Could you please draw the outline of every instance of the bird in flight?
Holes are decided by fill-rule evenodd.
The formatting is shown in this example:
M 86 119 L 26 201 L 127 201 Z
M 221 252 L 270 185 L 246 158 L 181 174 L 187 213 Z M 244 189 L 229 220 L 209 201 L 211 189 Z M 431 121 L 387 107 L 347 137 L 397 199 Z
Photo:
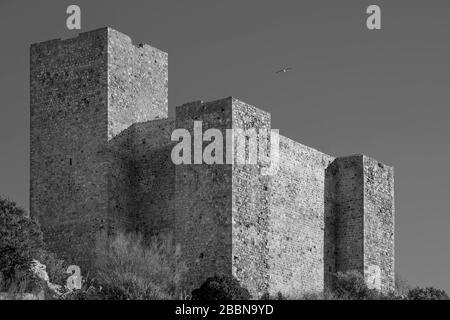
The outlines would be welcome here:
M 293 69 L 290 67 L 288 67 L 277 71 L 276 74 L 283 73 L 285 73 L 290 71 Z

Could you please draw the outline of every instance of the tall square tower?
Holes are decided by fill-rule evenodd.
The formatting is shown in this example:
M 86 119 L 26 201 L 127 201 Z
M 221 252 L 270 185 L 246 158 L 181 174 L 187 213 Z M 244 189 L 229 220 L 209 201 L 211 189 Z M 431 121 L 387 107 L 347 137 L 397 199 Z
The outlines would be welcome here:
M 109 189 L 116 187 L 114 181 L 118 167 L 113 162 L 112 152 L 116 137 L 133 123 L 166 118 L 168 113 L 168 67 L 167 54 L 147 45 L 134 45 L 128 36 L 109 28 L 103 28 L 80 34 L 77 38 L 63 40 L 59 39 L 33 44 L 30 49 L 30 92 L 31 134 L 30 213 L 40 221 L 46 241 L 51 248 L 69 261 L 75 261 L 85 267 L 92 260 L 91 250 L 96 234 L 107 226 L 107 211 L 114 211 L 116 207 L 111 208 Z

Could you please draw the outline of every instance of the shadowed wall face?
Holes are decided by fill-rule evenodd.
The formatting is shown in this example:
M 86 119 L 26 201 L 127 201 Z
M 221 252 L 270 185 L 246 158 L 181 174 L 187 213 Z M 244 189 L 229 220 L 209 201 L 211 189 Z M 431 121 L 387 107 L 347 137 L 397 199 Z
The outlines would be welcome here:
M 325 258 L 326 286 L 333 287 L 333 273 L 338 272 L 357 271 L 363 274 L 369 286 L 386 292 L 394 288 L 394 192 L 393 169 L 363 155 L 338 158 L 326 169 L 326 180 L 325 245 Z
M 45 240 L 51 248 L 71 263 L 78 263 L 84 268 L 92 257 L 89 250 L 94 244 L 96 231 L 102 229 L 107 207 L 106 187 L 107 159 L 102 151 L 107 140 L 107 29 L 102 29 L 80 35 L 76 38 L 65 40 L 55 40 L 33 45 L 30 50 L 30 75 L 31 145 L 30 214 L 38 218 L 43 230 Z
M 335 235 L 335 255 L 336 271 L 346 272 L 347 271 L 356 270 L 362 273 L 364 269 L 363 259 L 364 253 L 364 232 L 363 228 L 364 224 L 363 197 L 363 167 L 362 156 L 339 158 L 335 160 L 336 165 L 333 183 L 334 187 L 335 210 L 333 213 L 335 221 L 336 230 Z
M 232 164 L 182 164 L 175 167 L 175 197 L 174 201 L 175 221 L 174 229 L 176 241 L 181 245 L 181 252 L 189 270 L 186 281 L 188 287 L 199 287 L 208 277 L 218 274 L 224 274 L 231 275 L 232 267 Z M 191 158 L 194 163 L 194 121 L 202 121 L 201 135 L 210 128 L 219 129 L 225 138 L 226 130 L 232 128 L 232 107 L 231 98 L 204 103 L 200 101 L 176 107 L 176 128 L 189 130 L 191 137 Z M 200 135 L 200 144 L 203 151 L 208 142 L 202 140 Z M 226 153 L 224 149 L 224 160 Z
M 172 214 L 167 203 L 173 195 L 174 181 L 174 169 L 170 159 L 170 150 L 171 146 L 170 135 L 173 128 L 173 121 L 166 120 L 168 116 L 168 54 L 146 44 L 134 44 L 129 36 L 108 27 L 108 54 L 107 67 L 108 81 L 107 92 L 108 96 L 107 117 L 108 159 L 109 163 L 108 182 L 108 230 L 111 232 L 118 229 L 135 232 L 139 231 L 149 236 L 167 228 L 168 221 L 172 222 Z

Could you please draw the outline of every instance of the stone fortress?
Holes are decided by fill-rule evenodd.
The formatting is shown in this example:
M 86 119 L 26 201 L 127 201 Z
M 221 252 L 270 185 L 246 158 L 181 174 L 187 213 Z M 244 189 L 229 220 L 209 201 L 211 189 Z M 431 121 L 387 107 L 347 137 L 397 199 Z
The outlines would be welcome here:
M 85 274 L 95 259 L 94 247 L 99 233 L 122 230 L 139 232 L 147 236 L 171 231 L 189 269 L 187 285 L 198 286 L 208 277 L 217 273 L 233 274 L 255 297 L 266 293 L 293 296 L 308 292 L 320 292 L 332 285 L 332 274 L 339 271 L 357 270 L 364 274 L 370 285 L 386 291 L 394 287 L 394 177 L 392 168 L 364 155 L 333 157 L 282 136 L 279 137 L 280 167 L 275 175 L 261 175 L 258 164 L 208 164 L 174 165 L 171 159 L 171 150 L 178 143 L 171 140 L 171 134 L 177 127 L 192 130 L 194 121 L 203 121 L 203 130 L 214 128 L 270 129 L 271 117 L 269 113 L 231 97 L 211 102 L 196 101 L 179 106 L 173 119 L 168 117 L 168 57 L 166 53 L 145 44 L 134 45 L 129 37 L 110 28 L 101 28 L 64 40 L 57 39 L 30 45 L 31 176 L 30 213 L 40 221 L 46 241 L 51 249 L 72 263 L 80 265 Z

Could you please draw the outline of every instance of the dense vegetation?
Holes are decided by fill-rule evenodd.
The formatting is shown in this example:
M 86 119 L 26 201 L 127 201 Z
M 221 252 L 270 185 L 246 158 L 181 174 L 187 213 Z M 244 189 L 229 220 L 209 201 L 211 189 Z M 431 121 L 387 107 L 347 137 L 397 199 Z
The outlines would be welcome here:
M 179 247 L 175 246 L 170 236 L 152 238 L 148 244 L 144 243 L 142 237 L 138 235 L 129 235 L 119 234 L 112 238 L 100 239 L 97 248 L 97 280 L 103 289 L 103 297 L 108 299 L 157 300 L 175 299 L 182 297 L 181 281 L 186 269 L 185 265 L 181 261 Z
M 207 279 L 204 284 L 201 285 L 201 287 L 192 291 L 192 299 L 195 300 L 247 300 L 251 298 L 249 291 L 241 286 L 236 278 L 225 275 L 218 275 Z

